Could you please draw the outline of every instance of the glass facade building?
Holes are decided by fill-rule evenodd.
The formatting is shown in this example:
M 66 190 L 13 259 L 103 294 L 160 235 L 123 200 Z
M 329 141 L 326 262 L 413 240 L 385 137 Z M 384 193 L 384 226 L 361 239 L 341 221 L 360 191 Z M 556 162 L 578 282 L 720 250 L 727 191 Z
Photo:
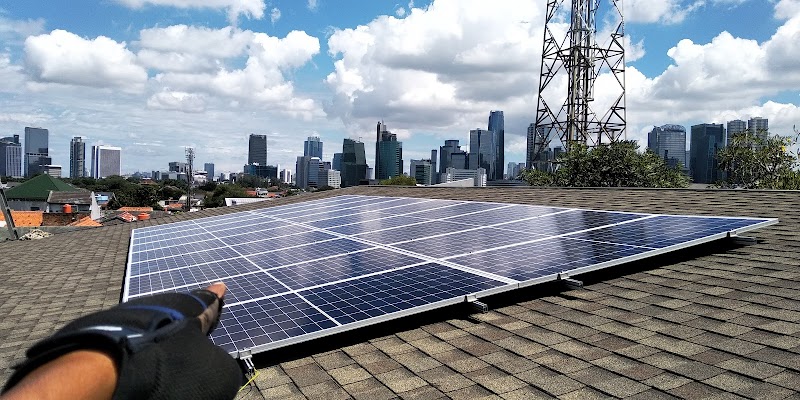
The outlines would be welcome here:
M 42 172 L 42 166 L 52 164 L 52 160 L 49 156 L 49 132 L 47 129 L 30 127 L 25 127 L 25 132 L 24 149 L 25 153 L 24 158 L 24 176 L 29 177 L 38 174 Z
M 495 153 L 497 148 L 494 138 L 495 134 L 491 131 L 479 129 L 470 130 L 469 161 L 468 169 L 475 169 L 482 168 L 486 170 L 488 179 L 493 179 L 496 175 L 495 171 L 496 167 Z
M 22 161 L 23 161 L 21 144 L 20 144 L 18 135 L 13 136 L 0 139 L 0 177 L 13 177 L 18 178 L 23 177 Z
M 74 179 L 77 178 L 81 178 L 86 176 L 86 146 L 81 137 L 74 137 L 70 143 L 70 178 Z
M 316 157 L 322 160 L 323 150 L 323 143 L 320 138 L 315 136 L 310 136 L 304 143 L 304 156 Z
M 685 169 L 687 165 L 686 158 L 686 128 L 680 125 L 669 124 L 659 127 L 654 127 L 652 131 L 648 133 L 648 148 L 665 160 L 666 164 L 673 168 L 679 165 Z
M 248 164 L 252 164 L 267 165 L 267 136 L 265 135 L 250 134 L 249 138 L 248 155 Z
M 380 121 L 377 126 L 377 135 L 375 163 L 376 179 L 381 180 L 402 175 L 403 173 L 402 142 L 397 141 L 397 136 L 386 129 L 386 125 Z
M 349 139 L 344 139 L 343 143 L 341 181 L 342 187 L 357 186 L 361 180 L 367 178 L 367 166 L 365 152 L 364 143 Z
M 699 124 L 691 127 L 691 146 L 690 150 L 691 158 L 690 162 L 691 166 L 691 175 L 694 183 L 700 183 L 709 184 L 717 182 L 722 176 L 718 164 L 717 151 L 723 147 L 725 138 L 725 127 L 721 124 Z
M 490 113 L 487 130 L 491 132 L 495 146 L 494 155 L 494 176 L 490 171 L 488 179 L 491 180 L 502 180 L 505 163 L 504 152 L 504 115 L 503 111 L 491 111 Z

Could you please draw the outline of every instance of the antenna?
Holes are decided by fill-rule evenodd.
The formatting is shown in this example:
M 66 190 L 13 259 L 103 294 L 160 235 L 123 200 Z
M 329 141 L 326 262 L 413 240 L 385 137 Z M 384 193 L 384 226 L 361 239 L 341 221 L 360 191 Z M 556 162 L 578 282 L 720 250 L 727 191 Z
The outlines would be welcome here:
M 191 203 L 192 199 L 191 196 L 193 180 L 193 165 L 195 157 L 195 153 L 194 148 L 190 147 L 185 147 L 185 153 L 188 166 L 187 175 L 188 188 L 187 191 L 187 201 L 186 208 L 187 206 L 187 211 L 191 210 Z

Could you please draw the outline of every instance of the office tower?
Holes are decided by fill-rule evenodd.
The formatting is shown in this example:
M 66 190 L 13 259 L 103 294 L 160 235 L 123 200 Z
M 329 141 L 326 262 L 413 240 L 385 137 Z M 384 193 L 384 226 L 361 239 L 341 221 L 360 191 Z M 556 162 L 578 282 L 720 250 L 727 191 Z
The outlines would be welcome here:
M 24 159 L 24 176 L 29 177 L 41 173 L 41 165 L 49 165 L 53 162 L 49 156 L 49 132 L 47 129 L 30 127 L 25 127 L 25 135 L 24 148 L 25 152 Z
M 102 145 L 92 146 L 91 171 L 91 178 L 100 179 L 116 175 L 121 175 L 121 149 L 122 148 Z
M 0 139 L 0 177 L 11 177 L 18 178 L 23 177 L 22 160 L 22 148 L 19 142 L 19 135 L 16 135 Z
M 332 168 L 333 170 L 342 171 L 342 160 L 343 154 L 341 153 L 334 153 L 332 163 Z
M 304 143 L 304 156 L 316 157 L 322 160 L 323 152 L 323 143 L 320 138 L 315 136 L 310 136 Z
M 410 160 L 410 175 L 416 179 L 416 183 L 422 185 L 429 185 L 433 184 L 433 176 L 435 175 L 435 171 L 432 166 L 432 160 L 425 159 L 417 160 Z
M 280 171 L 280 173 L 279 177 L 281 181 L 282 182 L 287 184 L 292 182 L 293 175 L 291 171 L 287 169 L 284 169 Z
M 492 136 L 495 146 L 494 155 L 495 164 L 493 169 L 495 173 L 493 177 L 490 172 L 488 180 L 503 180 L 503 168 L 505 163 L 504 154 L 504 116 L 503 111 L 491 111 L 490 113 L 487 130 L 492 132 Z
M 70 178 L 74 179 L 81 178 L 86 176 L 85 154 L 86 146 L 81 137 L 73 137 L 70 143 Z
M 341 179 L 342 187 L 357 186 L 362 179 L 366 179 L 367 175 L 367 166 L 364 147 L 364 143 L 355 141 L 351 139 L 344 139 L 343 143 L 342 160 L 342 170 Z
M 447 168 L 466 169 L 468 168 L 468 160 L 467 153 L 460 148 L 459 144 L 459 140 L 446 140 L 445 145 L 440 147 L 439 156 L 439 173 L 441 174 L 445 173 Z
M 709 184 L 717 182 L 722 176 L 718 166 L 717 151 L 724 146 L 725 130 L 723 124 L 700 124 L 691 127 L 691 133 L 690 160 L 693 182 Z
M 204 166 L 204 171 L 206 171 L 208 178 L 209 176 L 209 181 L 211 181 L 215 180 L 215 164 L 213 163 L 205 163 Z
M 265 165 L 255 164 L 247 164 L 243 166 L 243 173 L 246 175 L 256 176 L 262 178 L 270 180 L 277 180 L 278 176 L 278 167 L 276 166 Z
M 753 135 L 758 137 L 762 139 L 766 139 L 768 135 L 768 130 L 769 128 L 768 123 L 768 119 L 760 117 L 754 117 L 748 120 L 748 131 Z
M 431 170 L 432 180 L 431 184 L 437 184 L 438 182 L 438 177 L 437 162 L 438 158 L 437 154 L 437 150 L 433 149 L 435 150 L 431 150 L 431 159 L 430 157 L 431 165 Z
M 654 127 L 652 131 L 648 133 L 648 148 L 665 160 L 668 166 L 674 168 L 680 164 L 685 170 L 687 164 L 685 159 L 686 149 L 686 128 L 680 125 L 668 124 L 660 127 Z
M 747 129 L 747 123 L 744 121 L 739 119 L 727 122 L 726 145 L 732 143 L 732 139 L 738 134 L 745 132 Z
M 58 165 L 42 165 L 41 168 L 41 173 L 45 175 L 49 175 L 55 178 L 61 178 L 62 172 L 62 166 Z
M 375 164 L 376 174 L 376 179 L 381 180 L 402 175 L 403 171 L 402 148 L 402 143 L 398 141 L 396 135 L 387 130 L 385 125 L 382 121 L 378 123 L 378 139 L 376 143 L 376 160 Z
M 297 157 L 296 166 L 296 172 L 295 176 L 296 182 L 296 186 L 303 189 L 307 189 L 311 187 L 315 188 L 319 187 L 320 178 L 320 172 L 325 171 L 324 164 L 319 158 L 308 156 Z
M 169 162 L 168 165 L 168 170 L 171 172 L 184 173 L 188 173 L 189 167 L 188 163 L 184 162 L 177 161 L 173 162 Z
M 248 157 L 248 164 L 252 164 L 267 165 L 267 135 L 250 134 L 249 138 Z
M 554 153 L 547 148 L 543 148 L 542 143 L 537 143 L 537 137 L 541 138 L 546 136 L 548 138 L 547 142 L 551 144 L 556 143 L 554 140 L 561 140 L 557 135 L 557 131 L 553 128 L 539 127 L 538 136 L 535 124 L 531 123 L 527 129 L 527 141 L 526 168 L 547 171 L 552 169 L 551 161 Z M 545 136 L 544 129 L 551 129 Z
M 479 129 L 475 129 L 470 131 L 469 169 L 473 169 L 484 168 L 487 172 L 487 177 L 493 181 L 496 175 L 495 171 L 496 165 L 495 158 L 495 154 L 497 147 L 494 141 L 494 133 L 490 131 Z
M 341 175 L 340 171 L 329 169 L 321 169 L 318 174 L 318 180 L 317 184 L 319 188 L 327 186 L 332 188 L 337 189 L 341 187 Z

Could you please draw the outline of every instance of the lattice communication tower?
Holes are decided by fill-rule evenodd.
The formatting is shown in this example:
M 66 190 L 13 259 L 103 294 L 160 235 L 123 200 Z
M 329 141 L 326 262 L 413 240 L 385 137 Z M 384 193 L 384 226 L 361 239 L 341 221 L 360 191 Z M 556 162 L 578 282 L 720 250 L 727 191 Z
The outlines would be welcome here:
M 603 0 L 611 7 L 602 14 L 604 23 L 609 27 L 607 42 L 598 45 L 597 18 L 601 0 L 548 0 L 547 5 L 536 120 L 533 129 L 528 133 L 527 167 L 531 168 L 539 162 L 541 154 L 549 147 L 551 140 L 558 138 L 567 151 L 575 142 L 592 146 L 626 139 L 626 133 L 624 23 L 621 0 Z M 605 104 L 595 103 L 595 83 L 601 75 L 611 89 L 602 95 Z M 566 99 L 559 90 L 566 78 L 567 85 Z M 568 17 L 565 3 L 572 3 Z

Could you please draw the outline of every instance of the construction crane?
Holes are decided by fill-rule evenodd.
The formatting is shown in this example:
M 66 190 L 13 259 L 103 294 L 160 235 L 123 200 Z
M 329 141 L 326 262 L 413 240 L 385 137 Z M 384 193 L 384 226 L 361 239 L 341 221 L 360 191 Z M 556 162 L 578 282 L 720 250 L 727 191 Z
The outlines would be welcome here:
M 558 139 L 567 151 L 576 144 L 597 145 L 626 139 L 625 65 L 624 36 L 624 23 L 621 0 L 605 0 L 610 7 L 603 16 L 603 21 L 611 21 L 607 41 L 602 45 L 598 44 L 597 18 L 601 0 L 548 0 L 545 18 L 544 36 L 537 104 L 536 119 L 528 133 L 527 155 L 526 166 L 530 169 L 549 162 L 542 157 L 552 140 Z M 596 78 L 607 73 L 612 79 L 605 80 L 611 84 L 603 94 L 604 99 L 611 99 L 608 105 L 599 105 L 595 103 Z M 569 27 L 565 30 L 564 18 L 567 12 L 564 2 L 572 4 L 569 13 Z M 562 84 L 565 77 L 567 82 L 566 93 L 557 91 L 558 84 Z

